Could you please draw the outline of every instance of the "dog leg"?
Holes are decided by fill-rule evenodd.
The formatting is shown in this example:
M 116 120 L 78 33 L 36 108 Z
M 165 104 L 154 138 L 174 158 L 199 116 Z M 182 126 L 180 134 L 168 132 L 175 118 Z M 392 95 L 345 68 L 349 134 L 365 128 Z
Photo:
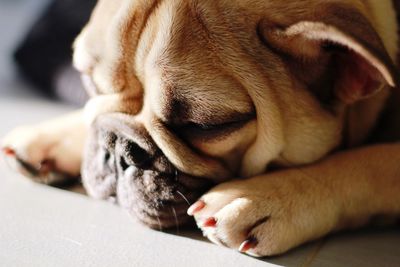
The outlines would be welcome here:
M 77 110 L 77 112 L 49 121 L 33 126 L 26 126 L 17 128 L 10 133 L 2 140 L 1 145 L 3 151 L 6 156 L 8 162 L 20 172 L 38 182 L 50 184 L 64 181 L 66 179 L 79 176 L 83 149 L 87 131 L 82 112 Z
M 279 254 L 305 242 L 319 238 L 333 231 L 348 228 L 358 227 L 366 224 L 379 215 L 397 219 L 400 214 L 400 143 L 395 144 L 379 145 L 335 154 L 320 162 L 309 166 L 281 171 L 245 180 L 230 182 L 219 185 L 206 194 L 189 209 L 188 213 L 194 216 L 198 225 L 211 241 L 231 247 L 255 256 L 267 256 Z

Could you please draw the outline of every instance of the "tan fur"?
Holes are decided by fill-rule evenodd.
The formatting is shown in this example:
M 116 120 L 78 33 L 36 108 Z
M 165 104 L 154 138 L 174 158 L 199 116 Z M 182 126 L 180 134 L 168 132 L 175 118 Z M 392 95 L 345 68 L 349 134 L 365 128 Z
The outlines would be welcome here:
M 53 120 L 47 121 L 37 125 L 20 127 L 15 129 L 4 138 L 2 140 L 2 147 L 12 147 L 15 151 L 20 159 L 34 167 L 38 168 L 43 161 L 48 160 L 55 160 L 55 168 L 60 171 L 68 175 L 75 176 L 79 175 L 83 152 L 83 147 L 86 140 L 87 130 L 82 111 L 78 111 Z M 46 183 L 52 183 L 47 177 L 43 177 Z
M 202 197 L 207 207 L 195 216 L 198 224 L 212 241 L 236 248 L 247 238 L 246 229 L 264 217 L 269 219 L 253 229 L 251 234 L 258 239 L 259 245 L 247 253 L 258 256 L 282 253 L 295 246 L 339 229 L 363 225 L 372 217 L 379 214 L 397 217 L 400 213 L 400 170 L 397 162 L 400 157 L 400 148 L 398 144 L 369 146 L 364 143 L 376 125 L 392 89 L 400 79 L 394 62 L 399 51 L 395 13 L 391 0 L 335 0 L 263 1 L 259 0 L 129 1 L 120 2 L 101 0 L 90 21 L 75 43 L 74 64 L 80 71 L 90 76 L 98 91 L 86 107 L 86 117 L 89 124 L 102 114 L 116 112 L 128 113 L 135 122 L 141 123 L 164 154 L 180 171 L 194 176 L 214 178 L 222 182 L 237 176 L 250 178 L 239 182 L 226 182 Z M 332 56 L 321 47 L 324 42 L 341 46 L 347 52 L 334 52 L 343 57 L 337 62 L 353 64 L 371 76 L 372 91 L 350 91 L 354 82 L 350 67 L 336 66 L 337 76 L 332 80 L 331 66 Z M 241 127 L 212 138 L 188 132 L 180 132 L 183 140 L 167 126 L 178 126 L 190 123 L 205 124 L 223 124 L 243 117 L 249 118 Z M 213 215 L 219 221 L 218 232 L 201 226 L 202 220 Z M 323 95 L 327 87 L 332 87 L 333 95 L 328 95 L 331 107 L 327 109 L 315 95 Z M 264 174 L 270 164 L 287 170 Z M 358 146 L 363 144 L 365 148 L 333 153 L 340 148 Z M 15 147 L 16 137 L 4 142 L 6 146 Z M 66 164 L 58 166 L 63 171 L 70 171 Z

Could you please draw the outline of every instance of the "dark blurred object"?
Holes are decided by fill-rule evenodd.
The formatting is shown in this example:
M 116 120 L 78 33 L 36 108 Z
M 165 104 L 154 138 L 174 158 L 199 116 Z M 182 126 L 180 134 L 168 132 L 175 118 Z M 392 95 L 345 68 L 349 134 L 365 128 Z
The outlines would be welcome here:
M 80 81 L 79 74 L 71 67 L 72 45 L 73 41 L 87 22 L 94 7 L 97 1 L 93 0 L 54 0 L 47 8 L 33 26 L 15 53 L 15 59 L 19 69 L 26 78 L 35 85 L 35 87 L 47 96 L 63 100 L 80 105 L 86 101 L 87 97 Z

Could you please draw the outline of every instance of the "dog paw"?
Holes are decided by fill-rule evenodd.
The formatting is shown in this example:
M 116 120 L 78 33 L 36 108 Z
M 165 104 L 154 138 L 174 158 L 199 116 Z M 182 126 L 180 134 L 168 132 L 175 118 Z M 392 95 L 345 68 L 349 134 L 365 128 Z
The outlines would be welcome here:
M 68 135 L 64 135 L 49 128 L 29 126 L 17 128 L 11 132 L 2 140 L 1 145 L 2 151 L 6 159 L 6 163 L 13 169 L 37 182 L 49 184 L 59 183 L 79 175 L 81 157 L 76 150 L 76 145 L 73 136 Z
M 313 195 L 313 190 L 305 191 L 306 185 L 298 186 L 298 181 L 279 179 L 268 179 L 272 177 L 264 177 L 264 180 L 258 179 L 230 182 L 219 185 L 206 194 L 197 202 L 189 208 L 188 214 L 193 215 L 198 226 L 212 242 L 232 248 L 256 257 L 277 255 L 283 253 L 300 244 L 320 237 L 332 230 L 336 221 L 334 209 L 328 202 L 321 199 L 324 193 L 320 192 Z

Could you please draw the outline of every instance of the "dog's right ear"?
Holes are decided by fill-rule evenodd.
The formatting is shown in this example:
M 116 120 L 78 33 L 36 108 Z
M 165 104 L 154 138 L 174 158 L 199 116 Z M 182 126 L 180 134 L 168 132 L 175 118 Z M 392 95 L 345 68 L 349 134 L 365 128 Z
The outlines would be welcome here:
M 399 74 L 397 68 L 388 54 L 378 34 L 363 14 L 354 8 L 341 5 L 332 4 L 321 6 L 321 11 L 315 10 L 312 15 L 290 23 L 290 25 L 282 25 L 265 19 L 260 22 L 258 30 L 262 40 L 270 47 L 283 53 L 299 62 L 308 62 L 312 64 L 322 64 L 322 57 L 329 54 L 330 62 L 334 69 L 334 93 L 343 102 L 350 104 L 372 95 L 378 91 L 386 84 L 395 87 L 399 85 Z

